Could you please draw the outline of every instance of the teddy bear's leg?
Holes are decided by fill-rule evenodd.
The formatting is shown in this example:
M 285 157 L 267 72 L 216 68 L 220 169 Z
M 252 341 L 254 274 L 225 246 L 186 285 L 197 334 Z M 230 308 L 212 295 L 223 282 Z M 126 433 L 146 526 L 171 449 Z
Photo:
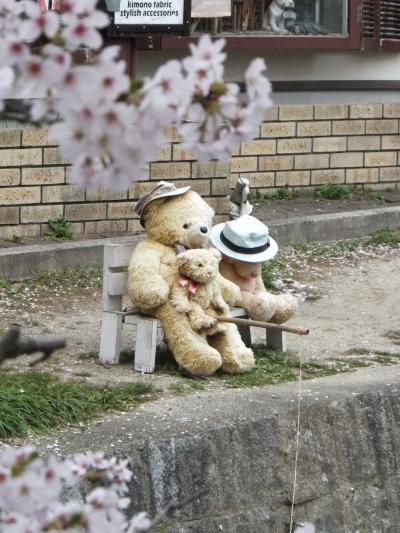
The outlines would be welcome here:
M 166 305 L 162 311 L 157 314 L 161 320 L 165 335 L 171 350 L 177 363 L 189 372 L 196 375 L 205 376 L 213 374 L 222 364 L 222 358 L 218 351 L 209 345 L 205 337 L 193 331 L 189 323 L 188 317 L 184 314 L 180 314 L 173 312 L 171 306 Z
M 249 312 L 249 317 L 254 320 L 265 321 L 269 321 L 274 315 L 276 311 L 276 296 L 267 292 L 260 292 L 256 294 L 244 291 L 241 292 L 241 306 Z
M 276 307 L 275 312 L 271 318 L 270 321 L 274 323 L 280 324 L 285 322 L 293 316 L 297 310 L 298 306 L 297 301 L 292 295 L 288 294 L 281 295 L 276 295 L 275 297 Z
M 227 327 L 224 332 L 219 333 L 213 336 L 208 337 L 209 344 L 221 354 L 222 360 L 222 367 L 225 372 L 232 374 L 238 374 L 250 371 L 254 365 L 254 355 L 252 350 L 246 347 L 235 324 L 223 324 Z

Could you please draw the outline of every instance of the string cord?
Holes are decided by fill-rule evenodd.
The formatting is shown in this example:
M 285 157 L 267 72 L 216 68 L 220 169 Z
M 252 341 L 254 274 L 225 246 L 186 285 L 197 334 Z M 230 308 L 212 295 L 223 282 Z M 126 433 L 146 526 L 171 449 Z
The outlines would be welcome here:
M 302 381 L 302 360 L 300 355 L 299 373 L 298 386 L 298 394 L 297 413 L 296 436 L 296 448 L 294 470 L 293 484 L 292 499 L 290 519 L 290 526 L 289 533 L 292 533 L 293 529 L 294 521 L 294 509 L 296 492 L 297 484 L 297 471 L 298 467 L 299 445 L 300 429 L 301 411 L 301 403 Z

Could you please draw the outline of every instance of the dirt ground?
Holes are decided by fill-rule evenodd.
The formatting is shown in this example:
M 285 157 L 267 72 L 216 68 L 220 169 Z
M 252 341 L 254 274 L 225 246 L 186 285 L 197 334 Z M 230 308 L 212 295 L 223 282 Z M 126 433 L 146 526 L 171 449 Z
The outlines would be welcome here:
M 293 249 L 284 251 L 282 256 L 285 266 L 275 285 L 296 294 L 300 302 L 299 311 L 290 323 L 310 327 L 310 336 L 304 337 L 288 334 L 288 346 L 290 351 L 305 359 L 330 360 L 345 357 L 348 350 L 361 348 L 372 352 L 377 350 L 395 353 L 400 352 L 400 346 L 386 335 L 391 331 L 400 332 L 400 248 L 377 247 L 337 256 L 313 255 L 312 251 L 304 252 Z M 168 385 L 174 378 L 161 373 L 141 377 L 132 370 L 132 360 L 120 365 L 106 368 L 96 362 L 99 347 L 101 316 L 100 309 L 101 283 L 100 274 L 82 283 L 61 283 L 50 289 L 41 287 L 36 288 L 20 286 L 20 295 L 2 293 L 0 301 L 0 332 L 5 331 L 12 322 L 20 324 L 25 335 L 64 335 L 69 343 L 67 349 L 54 355 L 50 360 L 42 365 L 42 369 L 54 372 L 61 377 L 79 377 L 91 382 L 128 382 L 137 377 L 151 381 L 160 386 Z M 123 350 L 131 350 L 133 337 L 131 332 L 123 331 Z M 24 369 L 32 358 L 20 358 L 17 363 L 7 363 Z M 257 333 L 260 339 L 263 331 L 258 329 Z

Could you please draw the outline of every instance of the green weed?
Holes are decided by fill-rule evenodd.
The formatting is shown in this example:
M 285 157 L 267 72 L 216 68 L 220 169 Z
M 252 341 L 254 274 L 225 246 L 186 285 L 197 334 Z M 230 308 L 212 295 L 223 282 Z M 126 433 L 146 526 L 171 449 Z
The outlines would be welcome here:
M 324 184 L 317 187 L 314 191 L 314 197 L 317 199 L 340 200 L 348 199 L 350 196 L 350 192 L 346 188 L 341 185 L 331 183 L 327 184 Z
M 128 409 L 138 404 L 155 398 L 158 392 L 151 384 L 139 382 L 119 386 L 101 385 L 90 385 L 82 381 L 75 381 L 71 380 L 64 382 L 47 373 L 42 373 L 34 371 L 22 373 L 2 371 L 0 373 L 0 438 L 9 438 L 49 432 L 57 427 L 76 424 L 90 420 L 102 412 L 119 411 Z
M 272 193 L 265 192 L 261 192 L 257 190 L 253 193 L 251 193 L 249 200 L 259 204 L 265 203 L 270 201 L 279 200 L 293 200 L 299 197 L 299 193 L 294 190 L 289 188 L 289 186 L 285 186 L 281 188 Z
M 71 240 L 75 238 L 75 232 L 73 228 L 71 223 L 61 215 L 56 219 L 52 220 L 48 220 L 49 230 L 45 234 L 45 236 L 58 239 L 67 239 Z
M 393 230 L 389 228 L 385 228 L 375 232 L 371 234 L 367 244 L 378 245 L 385 245 L 393 247 L 398 247 L 400 244 L 400 231 Z
M 390 330 L 386 332 L 385 336 L 391 340 L 394 344 L 400 344 L 400 330 Z
M 262 266 L 262 278 L 265 286 L 267 290 L 275 291 L 274 283 L 277 273 L 279 272 L 283 273 L 285 265 L 284 261 L 281 257 L 277 256 L 270 260 L 263 263 Z
M 77 269 L 68 267 L 35 273 L 33 275 L 29 281 L 29 285 L 41 286 L 45 286 L 50 288 L 60 286 L 60 285 L 71 284 L 75 286 L 81 286 L 94 285 L 100 287 L 102 286 L 102 267 L 94 266 Z
M 11 242 L 17 243 L 21 243 L 25 241 L 24 240 L 23 236 L 13 233 L 7 240 Z

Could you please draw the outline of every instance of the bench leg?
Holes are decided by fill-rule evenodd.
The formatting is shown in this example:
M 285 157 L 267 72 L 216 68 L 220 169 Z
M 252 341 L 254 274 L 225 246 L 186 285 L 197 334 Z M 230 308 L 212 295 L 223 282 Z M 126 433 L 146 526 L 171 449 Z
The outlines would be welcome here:
M 253 346 L 254 342 L 254 336 L 252 328 L 249 326 L 238 326 L 239 332 L 243 341 L 246 346 L 250 348 Z
M 287 350 L 286 336 L 284 331 L 273 329 L 266 329 L 266 343 L 267 347 L 284 352 Z
M 156 348 L 157 344 L 157 340 L 158 320 L 150 317 L 142 317 L 137 319 L 137 324 L 135 348 L 135 354 L 134 369 L 139 372 L 152 373 L 154 372 Z
M 113 364 L 118 364 L 120 355 L 121 345 L 122 316 L 114 313 L 109 313 L 105 312 L 102 316 L 101 332 L 101 336 L 99 358 L 102 362 Z

